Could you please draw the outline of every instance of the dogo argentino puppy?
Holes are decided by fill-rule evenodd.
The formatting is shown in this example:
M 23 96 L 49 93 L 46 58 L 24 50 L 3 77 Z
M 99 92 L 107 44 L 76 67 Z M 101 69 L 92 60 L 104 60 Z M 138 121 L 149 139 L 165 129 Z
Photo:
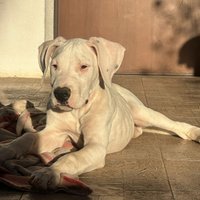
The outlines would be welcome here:
M 60 158 L 51 166 L 34 172 L 29 179 L 32 186 L 39 190 L 54 189 L 58 185 L 61 173 L 67 173 L 70 175 L 78 175 L 104 166 L 106 154 L 119 151 L 126 147 L 126 146 L 132 138 L 141 135 L 143 128 L 151 126 L 157 127 L 171 131 L 175 133 L 182 138 L 192 140 L 199 142 L 200 128 L 185 123 L 177 122 L 171 120 L 162 114 L 145 107 L 141 101 L 133 94 L 127 90 L 111 82 L 113 74 L 119 69 L 123 59 L 125 49 L 120 44 L 112 42 L 102 38 L 93 37 L 88 40 L 80 39 L 75 39 L 67 40 L 62 37 L 59 37 L 54 40 L 45 42 L 39 47 L 39 62 L 44 78 L 47 72 L 47 68 L 50 67 L 51 79 L 51 86 L 52 88 L 47 108 L 47 120 L 45 129 L 36 133 L 27 133 L 10 143 L 0 146 L 0 162 L 1 164 L 6 160 L 19 157 L 26 154 L 36 154 L 44 152 L 50 152 L 61 146 L 68 136 L 75 142 L 81 150 L 64 155 Z

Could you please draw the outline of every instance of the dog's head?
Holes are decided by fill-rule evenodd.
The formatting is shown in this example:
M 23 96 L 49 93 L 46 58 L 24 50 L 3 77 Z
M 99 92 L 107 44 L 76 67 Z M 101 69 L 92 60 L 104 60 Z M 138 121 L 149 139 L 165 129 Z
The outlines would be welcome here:
M 73 109 L 78 109 L 82 107 L 88 103 L 90 96 L 95 89 L 95 88 L 99 87 L 99 70 L 103 79 L 103 80 L 108 87 L 110 87 L 113 74 L 118 70 L 120 66 L 123 59 L 125 49 L 121 45 L 117 43 L 111 42 L 102 38 L 93 37 L 88 40 L 80 39 L 75 39 L 67 40 L 62 37 L 59 37 L 54 40 L 45 42 L 39 47 L 39 64 L 43 74 L 42 82 L 45 76 L 50 65 L 51 83 L 52 88 L 51 97 L 51 105 L 65 111 L 70 111 Z

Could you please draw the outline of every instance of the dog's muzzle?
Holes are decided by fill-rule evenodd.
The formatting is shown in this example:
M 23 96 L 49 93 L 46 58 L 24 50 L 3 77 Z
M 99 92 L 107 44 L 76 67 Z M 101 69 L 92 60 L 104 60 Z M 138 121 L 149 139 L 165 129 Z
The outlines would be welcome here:
M 71 93 L 71 92 L 70 88 L 66 87 L 57 87 L 54 91 L 54 95 L 58 102 L 62 105 L 62 104 L 65 105 L 70 97 Z

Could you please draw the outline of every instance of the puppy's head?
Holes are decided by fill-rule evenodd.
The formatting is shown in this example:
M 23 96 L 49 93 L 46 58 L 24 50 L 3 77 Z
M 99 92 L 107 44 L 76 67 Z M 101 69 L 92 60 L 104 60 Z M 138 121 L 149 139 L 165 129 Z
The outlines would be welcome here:
M 48 66 L 50 66 L 51 82 L 52 89 L 51 96 L 51 106 L 60 108 L 62 110 L 66 111 L 70 111 L 73 109 L 78 109 L 82 107 L 87 104 L 92 93 L 95 89 L 99 87 L 99 70 L 106 85 L 109 87 L 111 86 L 111 81 L 113 74 L 117 71 L 121 64 L 123 57 L 125 49 L 120 45 L 116 43 L 111 42 L 102 38 L 97 38 L 93 37 L 88 40 L 79 39 L 75 39 L 67 40 L 62 37 L 59 37 L 54 40 L 43 43 L 39 48 L 39 61 L 40 67 L 43 72 L 43 80 L 47 72 Z

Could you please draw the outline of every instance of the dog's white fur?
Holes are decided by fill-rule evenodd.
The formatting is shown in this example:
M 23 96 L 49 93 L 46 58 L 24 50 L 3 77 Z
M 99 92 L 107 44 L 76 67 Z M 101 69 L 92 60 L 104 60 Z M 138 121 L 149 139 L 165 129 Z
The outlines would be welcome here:
M 47 114 L 47 122 L 45 130 L 35 133 L 28 133 L 8 144 L 0 146 L 0 163 L 6 160 L 26 154 L 33 154 L 52 151 L 58 147 L 60 147 L 69 135 L 81 150 L 71 153 L 61 157 L 50 167 L 34 172 L 30 178 L 30 184 L 35 188 L 44 190 L 49 189 L 54 189 L 59 183 L 61 173 L 67 173 L 70 175 L 78 175 L 104 166 L 106 154 L 116 152 L 122 150 L 129 142 L 131 138 L 136 137 L 142 134 L 142 129 L 146 127 L 153 126 L 172 131 L 184 139 L 194 140 L 199 142 L 200 130 L 199 128 L 185 123 L 177 122 L 171 120 L 165 116 L 144 106 L 142 102 L 133 94 L 127 90 L 111 82 L 113 74 L 117 71 L 120 66 L 123 59 L 125 49 L 119 44 L 100 38 L 93 37 L 88 40 L 78 39 L 67 40 L 62 37 L 59 37 L 54 40 L 43 43 L 39 48 L 39 61 L 41 69 L 44 73 L 43 78 L 46 76 L 48 66 L 50 66 L 52 91 L 49 100 Z M 62 88 L 65 87 L 70 88 L 71 92 L 70 99 L 64 104 L 60 104 L 54 95 L 54 90 L 58 87 Z M 86 67 L 82 68 L 83 64 Z

